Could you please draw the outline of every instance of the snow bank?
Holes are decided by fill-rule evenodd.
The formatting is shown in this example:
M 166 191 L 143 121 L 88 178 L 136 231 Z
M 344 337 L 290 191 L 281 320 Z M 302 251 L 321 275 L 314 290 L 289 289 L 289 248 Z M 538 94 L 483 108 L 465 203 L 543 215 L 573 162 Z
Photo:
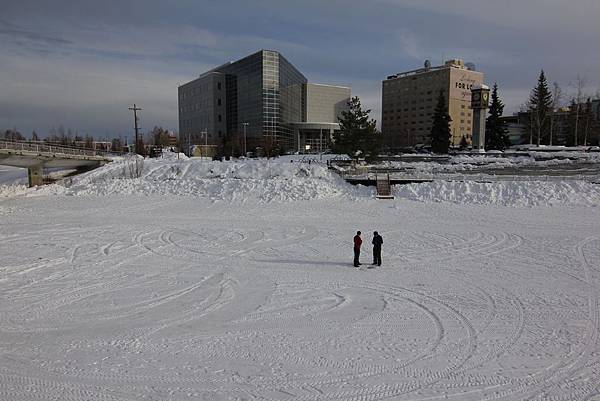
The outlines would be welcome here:
M 199 197 L 214 202 L 283 202 L 318 199 L 329 199 L 368 200 L 373 199 L 375 189 L 351 185 L 320 163 L 300 163 L 292 157 L 271 160 L 251 159 L 218 162 L 193 158 L 178 157 L 174 154 L 161 159 L 120 158 L 105 166 L 84 174 L 65 179 L 58 184 L 29 189 L 22 185 L 0 185 L 0 197 L 60 195 L 82 196 L 145 195 L 169 195 Z M 566 205 L 581 206 L 597 206 L 600 202 L 600 185 L 576 180 L 552 181 L 502 181 L 489 183 L 442 180 L 429 183 L 394 186 L 395 198 L 424 202 L 444 202 L 464 204 L 516 206 L 520 207 Z M 475 165 L 479 162 L 475 156 L 463 159 L 464 166 Z
M 590 206 L 594 207 L 600 205 L 600 184 L 595 184 L 583 181 L 561 181 L 553 182 L 531 181 L 504 181 L 488 183 L 473 182 L 433 181 L 435 182 L 394 186 L 395 197 L 424 202 L 448 202 L 462 204 L 517 206 L 555 206 L 559 205 L 582 206 Z
M 261 160 L 256 159 L 224 162 L 219 162 L 197 159 L 169 159 L 136 159 L 128 159 L 117 161 L 83 175 L 64 181 L 63 186 L 52 186 L 48 191 L 60 194 L 80 196 L 91 195 L 107 196 L 129 194 L 145 194 L 197 196 L 215 201 L 225 201 L 244 202 L 249 200 L 261 202 L 306 200 L 339 197 L 354 199 L 372 195 L 372 189 L 352 186 L 329 171 L 324 165 Z M 135 169 L 142 170 L 138 175 Z
M 5 197 L 10 197 L 22 195 L 26 195 L 30 190 L 26 185 L 18 184 L 12 184 L 8 185 L 0 185 L 0 198 Z

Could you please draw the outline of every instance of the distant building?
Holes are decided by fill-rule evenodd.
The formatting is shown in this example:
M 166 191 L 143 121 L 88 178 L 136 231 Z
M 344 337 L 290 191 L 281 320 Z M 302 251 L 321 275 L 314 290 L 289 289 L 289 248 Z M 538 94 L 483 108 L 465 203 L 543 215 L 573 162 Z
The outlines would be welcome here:
M 506 127 L 508 131 L 508 137 L 511 145 L 520 145 L 525 143 L 527 130 L 527 126 L 520 118 L 519 114 L 515 114 L 510 116 L 504 116 L 500 117 L 500 121 L 505 123 Z
M 426 144 L 430 142 L 429 136 L 434 112 L 440 92 L 444 95 L 451 120 L 451 144 L 458 146 L 464 136 L 470 145 L 472 132 L 471 88 L 475 85 L 481 85 L 484 81 L 484 73 L 474 71 L 471 63 L 468 68 L 461 59 L 448 60 L 443 66 L 431 67 L 427 61 L 424 68 L 388 76 L 382 83 L 382 132 L 389 146 L 393 148 L 409 147 L 419 144 Z
M 181 142 L 185 143 L 188 137 L 194 143 L 221 146 L 226 137 L 242 138 L 245 125 L 246 131 L 247 151 L 262 146 L 266 140 L 271 140 L 284 150 L 295 150 L 301 147 L 302 142 L 314 141 L 315 128 L 321 133 L 324 129 L 329 136 L 330 131 L 338 129 L 337 117 L 342 110 L 347 109 L 347 103 L 350 99 L 350 88 L 309 84 L 303 74 L 278 52 L 269 50 L 262 50 L 240 60 L 222 65 L 203 74 L 198 78 L 179 87 L 179 129 Z
M 338 118 L 342 116 L 342 112 L 349 109 L 348 103 L 351 96 L 351 88 L 345 87 L 308 83 L 303 85 L 303 94 L 304 112 L 302 122 L 292 123 L 296 137 L 296 149 L 300 151 L 310 153 L 324 151 L 328 146 L 334 131 L 339 129 Z
M 530 144 L 537 144 L 537 136 L 536 132 L 532 131 L 534 124 L 533 117 L 529 111 L 522 111 L 510 116 L 505 116 L 500 119 L 506 122 L 509 133 L 509 137 L 512 145 Z M 556 110 L 552 118 L 552 145 L 563 146 L 567 146 L 570 127 L 571 110 L 567 107 Z M 545 145 L 550 143 L 549 129 L 548 132 L 543 132 L 541 144 Z
M 167 136 L 168 134 L 168 146 L 172 147 L 176 147 L 178 144 L 178 139 L 176 134 L 172 131 L 168 131 Z
M 598 122 L 600 122 L 600 99 L 596 99 L 592 101 L 592 112 L 594 116 L 594 120 Z

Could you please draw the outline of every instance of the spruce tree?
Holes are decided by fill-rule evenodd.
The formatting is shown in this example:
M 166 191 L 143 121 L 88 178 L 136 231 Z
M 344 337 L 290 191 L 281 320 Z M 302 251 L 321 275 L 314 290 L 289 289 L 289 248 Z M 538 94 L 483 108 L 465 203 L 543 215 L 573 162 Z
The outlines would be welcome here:
M 443 91 L 440 91 L 437 104 L 432 119 L 432 126 L 430 135 L 432 152 L 438 154 L 447 154 L 450 146 L 451 133 L 450 126 L 451 119 L 449 115 Z
M 335 153 L 346 154 L 352 158 L 364 157 L 369 161 L 374 160 L 377 156 L 381 146 L 381 136 L 376 127 L 376 121 L 368 117 L 371 110 L 363 110 L 360 101 L 358 97 L 354 97 L 348 102 L 349 110 L 342 112 L 342 117 L 338 118 L 340 126 L 340 130 L 334 133 L 333 149 Z
M 543 70 L 542 70 L 538 79 L 537 86 L 532 91 L 529 102 L 529 111 L 532 116 L 532 130 L 536 135 L 537 145 L 540 146 L 542 139 L 542 135 L 549 131 L 549 120 L 552 113 L 552 94 L 548 87 L 548 84 Z
M 508 131 L 506 127 L 506 123 L 502 121 L 501 117 L 503 116 L 504 106 L 498 95 L 498 86 L 496 82 L 493 87 L 491 98 L 491 103 L 487 120 L 486 129 L 485 146 L 486 150 L 503 150 L 510 145 L 510 141 L 508 137 Z

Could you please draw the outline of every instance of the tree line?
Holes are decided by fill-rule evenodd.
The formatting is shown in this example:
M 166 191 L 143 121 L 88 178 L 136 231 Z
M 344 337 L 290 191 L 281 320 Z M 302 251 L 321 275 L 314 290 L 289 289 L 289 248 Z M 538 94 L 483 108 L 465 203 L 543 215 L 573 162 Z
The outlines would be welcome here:
M 592 96 L 585 94 L 586 79 L 578 75 L 575 82 L 571 84 L 575 91 L 570 99 L 568 107 L 562 108 L 563 91 L 557 82 L 554 82 L 552 91 L 549 87 L 545 72 L 542 69 L 536 85 L 533 89 L 529 99 L 522 109 L 528 116 L 525 123 L 528 134 L 529 144 L 544 145 L 551 145 L 556 144 L 557 134 L 564 132 L 562 125 L 566 116 L 566 146 L 587 146 L 593 144 L 599 144 L 600 138 L 600 122 L 593 109 Z

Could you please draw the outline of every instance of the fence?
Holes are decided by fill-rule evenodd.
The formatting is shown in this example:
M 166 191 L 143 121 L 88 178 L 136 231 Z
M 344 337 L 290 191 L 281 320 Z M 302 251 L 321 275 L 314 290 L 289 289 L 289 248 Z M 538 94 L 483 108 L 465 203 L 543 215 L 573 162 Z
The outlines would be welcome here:
M 117 152 L 75 147 L 62 145 L 58 145 L 36 142 L 10 141 L 4 140 L 0 140 L 0 150 L 5 149 L 12 150 L 27 151 L 39 153 L 58 153 L 68 155 L 102 157 L 121 155 L 122 153 Z
M 600 175 L 503 175 L 498 175 L 478 173 L 468 174 L 447 173 L 437 174 L 395 174 L 391 173 L 390 176 L 391 183 L 402 181 L 411 182 L 426 181 L 449 181 L 472 182 L 504 182 L 509 181 L 532 182 L 557 182 L 562 181 L 577 180 L 600 184 Z M 360 174 L 355 171 L 351 173 L 347 172 L 339 172 L 342 178 L 349 180 L 358 179 L 374 181 L 380 172 L 367 172 Z

